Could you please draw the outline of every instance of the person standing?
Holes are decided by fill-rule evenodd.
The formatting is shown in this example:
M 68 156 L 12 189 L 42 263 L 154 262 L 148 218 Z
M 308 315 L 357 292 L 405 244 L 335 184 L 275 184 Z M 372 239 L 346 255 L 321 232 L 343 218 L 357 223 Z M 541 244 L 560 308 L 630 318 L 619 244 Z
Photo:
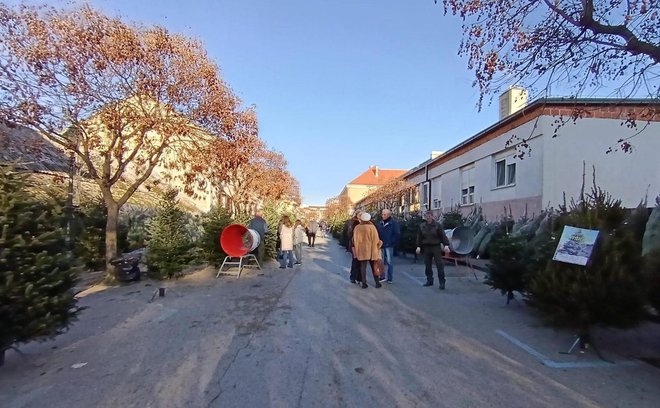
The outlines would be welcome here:
M 361 222 L 354 229 L 353 235 L 354 253 L 355 258 L 360 262 L 360 272 L 362 284 L 361 288 L 367 288 L 366 277 L 366 272 L 367 264 L 371 265 L 372 272 L 374 279 L 376 289 L 382 286 L 376 273 L 374 261 L 381 260 L 381 254 L 380 248 L 382 243 L 378 237 L 378 231 L 371 221 L 371 215 L 367 212 L 362 212 L 359 217 Z
M 294 265 L 301 265 L 302 263 L 303 244 L 305 240 L 305 231 L 301 221 L 297 220 L 295 223 L 293 244 L 295 261 Z
M 427 211 L 424 215 L 425 222 L 420 225 L 417 234 L 417 243 L 416 254 L 424 253 L 425 272 L 427 281 L 423 286 L 428 287 L 433 286 L 433 276 L 432 263 L 435 259 L 439 283 L 439 289 L 445 290 L 445 279 L 444 266 L 442 258 L 443 246 L 444 244 L 444 252 L 449 255 L 449 241 L 444 231 L 442 224 L 436 222 L 431 211 Z
M 255 211 L 255 217 L 249 221 L 247 228 L 254 230 L 259 234 L 260 240 L 258 247 L 252 252 L 256 252 L 256 257 L 258 262 L 260 266 L 263 266 L 263 261 L 265 253 L 265 248 L 266 234 L 270 231 L 267 223 L 263 217 L 263 210 L 259 209 Z
M 353 236 L 354 228 L 360 223 L 359 218 L 360 211 L 355 211 L 351 219 L 345 222 L 343 233 L 346 240 L 346 250 L 351 256 L 350 281 L 352 283 L 357 283 L 361 282 L 360 271 L 360 264 L 358 260 L 354 257 L 353 252 Z
M 378 231 L 379 237 L 382 242 L 382 257 L 384 265 L 387 267 L 387 283 L 392 285 L 393 275 L 393 255 L 394 249 L 397 245 L 401 236 L 400 227 L 397 221 L 391 217 L 391 211 L 388 209 L 383 209 L 381 213 L 382 219 L 378 225 Z M 385 276 L 383 274 L 379 280 L 385 280 Z
M 314 247 L 316 235 L 319 226 L 317 222 L 314 220 L 310 222 L 309 222 L 307 227 L 308 231 L 308 246 L 310 247 Z
M 280 229 L 279 234 L 280 238 L 282 257 L 280 264 L 280 268 L 283 269 L 287 266 L 293 269 L 293 248 L 294 230 L 290 220 L 288 216 L 283 216 L 280 225 Z

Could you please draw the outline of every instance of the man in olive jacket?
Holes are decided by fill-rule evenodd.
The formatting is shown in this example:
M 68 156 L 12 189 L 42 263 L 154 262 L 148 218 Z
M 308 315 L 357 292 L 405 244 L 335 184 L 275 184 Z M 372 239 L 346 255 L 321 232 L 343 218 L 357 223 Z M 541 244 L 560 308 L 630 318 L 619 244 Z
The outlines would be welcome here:
M 449 240 L 444 231 L 442 224 L 436 222 L 431 211 L 427 211 L 424 216 L 425 222 L 420 225 L 417 234 L 417 244 L 416 253 L 419 254 L 423 251 L 424 255 L 425 271 L 427 281 L 423 286 L 428 287 L 433 286 L 433 278 L 432 261 L 435 259 L 439 282 L 439 289 L 445 290 L 445 281 L 444 266 L 442 258 L 443 246 L 444 244 L 444 252 L 449 255 Z

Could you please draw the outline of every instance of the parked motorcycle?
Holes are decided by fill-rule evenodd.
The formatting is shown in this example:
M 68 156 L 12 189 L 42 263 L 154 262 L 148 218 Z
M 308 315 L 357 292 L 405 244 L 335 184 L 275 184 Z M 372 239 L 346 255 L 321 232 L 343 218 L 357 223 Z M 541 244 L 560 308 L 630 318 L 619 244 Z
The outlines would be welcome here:
M 113 258 L 110 262 L 116 269 L 117 281 L 124 282 L 139 281 L 141 277 L 141 272 L 139 268 L 139 263 L 141 259 L 141 254 L 122 257 L 117 257 Z

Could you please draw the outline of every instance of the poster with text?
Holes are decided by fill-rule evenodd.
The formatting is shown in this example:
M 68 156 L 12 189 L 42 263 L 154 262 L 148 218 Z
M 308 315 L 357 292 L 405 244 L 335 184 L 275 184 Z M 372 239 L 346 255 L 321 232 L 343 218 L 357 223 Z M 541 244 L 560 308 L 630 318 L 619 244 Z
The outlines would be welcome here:
M 589 259 L 593 250 L 599 231 L 579 228 L 569 226 L 565 226 L 552 260 L 585 266 Z

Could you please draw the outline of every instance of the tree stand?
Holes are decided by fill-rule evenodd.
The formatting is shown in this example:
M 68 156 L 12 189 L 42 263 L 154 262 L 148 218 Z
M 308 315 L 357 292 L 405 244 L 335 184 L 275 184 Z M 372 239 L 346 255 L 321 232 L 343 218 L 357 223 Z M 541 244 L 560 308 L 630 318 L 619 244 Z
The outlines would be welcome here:
M 575 340 L 571 346 L 568 350 L 569 351 L 561 352 L 558 353 L 563 354 L 572 354 L 572 353 L 576 346 L 579 346 L 579 354 L 583 354 L 588 347 L 589 347 L 588 336 L 581 336 L 577 335 Z
M 576 346 L 579 347 L 579 353 L 584 354 L 587 349 L 591 347 L 599 358 L 604 361 L 610 363 L 614 364 L 614 362 L 605 358 L 595 346 L 592 341 L 589 334 L 585 334 L 581 335 L 577 335 L 575 340 L 569 349 L 565 352 L 558 352 L 561 354 L 572 354 L 572 353 Z
M 216 276 L 217 279 L 223 271 L 224 267 L 238 267 L 238 270 L 236 274 L 236 280 L 240 277 L 243 268 L 255 268 L 261 270 L 261 267 L 255 255 L 253 254 L 248 254 L 238 257 L 234 257 L 226 256 Z

